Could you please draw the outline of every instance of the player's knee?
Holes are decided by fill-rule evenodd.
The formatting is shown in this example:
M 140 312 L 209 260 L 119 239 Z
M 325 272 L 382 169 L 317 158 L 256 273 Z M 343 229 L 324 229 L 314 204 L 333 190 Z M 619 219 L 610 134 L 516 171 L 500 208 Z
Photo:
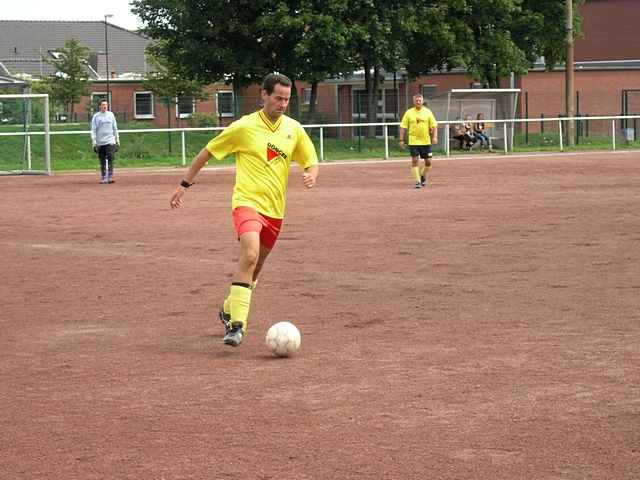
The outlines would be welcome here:
M 258 262 L 259 256 L 259 249 L 249 247 L 243 250 L 241 257 L 241 261 L 247 268 L 255 269 Z

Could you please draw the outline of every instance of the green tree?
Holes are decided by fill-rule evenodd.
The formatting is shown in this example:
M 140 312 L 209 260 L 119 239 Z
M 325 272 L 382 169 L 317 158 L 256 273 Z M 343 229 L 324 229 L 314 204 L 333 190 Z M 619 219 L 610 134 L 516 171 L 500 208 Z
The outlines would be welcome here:
M 459 0 L 448 2 L 422 0 L 415 3 L 412 18 L 421 20 L 406 21 L 408 34 L 406 44 L 408 53 L 407 72 L 414 77 L 436 70 L 449 70 L 456 67 L 465 69 L 476 80 L 487 86 L 498 87 L 501 79 L 513 73 L 525 75 L 539 57 L 544 57 L 547 69 L 551 69 L 565 58 L 564 38 L 565 34 L 564 3 L 556 0 Z M 574 18 L 574 31 L 580 32 L 580 18 L 577 14 Z M 573 0 L 577 7 L 584 0 Z M 427 23 L 422 18 L 429 18 Z
M 294 82 L 292 93 L 292 108 L 295 112 L 296 80 L 311 81 L 313 106 L 318 82 L 332 76 L 345 75 L 361 69 L 364 73 L 366 104 L 363 109 L 370 123 L 376 120 L 378 93 L 383 73 L 405 69 L 411 78 L 438 70 L 463 68 L 484 85 L 496 87 L 501 79 L 512 73 L 526 73 L 539 56 L 544 56 L 549 69 L 564 58 L 564 16 L 562 2 L 556 0 L 361 0 L 199 0 L 133 0 L 134 11 L 146 24 L 145 33 L 161 41 L 154 45 L 152 52 L 168 61 L 173 71 L 182 77 L 211 83 L 223 80 L 232 84 L 236 100 L 244 87 L 260 81 L 267 72 L 276 71 L 287 74 Z M 575 30 L 579 31 L 579 16 L 575 16 Z M 584 0 L 573 0 L 578 5 Z
M 459 55 L 464 59 L 466 68 L 473 78 L 490 87 L 495 88 L 499 87 L 500 78 L 508 76 L 513 72 L 523 74 L 527 72 L 533 60 L 534 52 L 528 52 L 517 44 L 512 34 L 512 30 L 515 24 L 523 25 L 522 15 L 521 0 L 474 0 L 468 2 L 463 12 L 456 8 L 452 13 L 459 22 L 456 29 L 462 39 L 462 50 Z
M 142 32 L 159 41 L 152 46 L 151 51 L 157 58 L 164 58 L 171 67 L 171 71 L 182 78 L 196 80 L 206 84 L 221 81 L 233 85 L 234 97 L 238 98 L 243 88 L 261 80 L 268 71 L 264 50 L 260 45 L 263 40 L 255 21 L 271 8 L 271 3 L 264 0 L 201 0 L 197 2 L 186 0 L 134 0 L 132 4 L 134 13 L 140 17 L 146 25 Z
M 366 103 L 364 108 L 368 122 L 375 122 L 377 118 L 377 109 L 378 93 L 384 71 L 395 71 L 405 66 L 407 56 L 404 42 L 405 38 L 405 21 L 407 13 L 412 7 L 413 2 L 406 0 L 348 0 L 346 13 L 342 20 L 347 28 L 348 34 L 345 54 L 351 64 L 364 72 Z M 368 136 L 373 136 L 376 128 L 371 126 L 368 130 Z
M 514 22 L 513 36 L 517 44 L 528 53 L 528 58 L 532 63 L 539 57 L 544 57 L 546 70 L 550 70 L 566 60 L 566 47 L 565 2 L 554 0 L 522 0 L 523 15 Z M 573 24 L 574 38 L 582 36 L 582 18 L 579 13 L 579 6 L 583 4 L 585 0 L 573 0 Z
M 348 45 L 349 33 L 347 25 L 341 20 L 348 15 L 348 6 L 343 0 L 302 0 L 300 7 L 300 17 L 303 23 L 303 29 L 301 37 L 295 47 L 295 58 L 299 59 L 300 78 L 311 83 L 311 92 L 308 115 L 310 120 L 313 121 L 316 105 L 318 84 L 328 78 L 347 75 L 353 72 L 355 66 L 346 55 L 346 50 Z
M 44 60 L 55 68 L 55 72 L 42 80 L 42 89 L 48 93 L 54 102 L 58 102 L 64 106 L 64 110 L 68 115 L 73 120 L 75 104 L 83 97 L 89 94 L 90 81 L 85 67 L 89 53 L 89 48 L 83 45 L 78 40 L 71 38 L 57 52 L 56 58 L 51 59 L 45 58 Z

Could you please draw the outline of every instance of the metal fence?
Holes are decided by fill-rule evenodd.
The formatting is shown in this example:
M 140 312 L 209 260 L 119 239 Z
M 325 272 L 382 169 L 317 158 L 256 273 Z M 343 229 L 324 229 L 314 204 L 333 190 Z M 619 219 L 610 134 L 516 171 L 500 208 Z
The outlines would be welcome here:
M 607 116 L 591 117 L 587 120 L 583 117 L 530 118 L 526 119 L 488 119 L 482 120 L 488 127 L 493 147 L 507 155 L 511 151 L 539 150 L 541 146 L 549 150 L 562 151 L 566 150 L 569 144 L 567 136 L 568 126 L 573 136 L 577 130 L 582 132 L 577 138 L 599 140 L 590 147 L 615 149 L 622 148 L 640 148 L 637 132 L 627 126 L 640 119 L 640 114 L 627 116 Z M 398 122 L 368 123 L 303 124 L 317 145 L 320 161 L 336 160 L 326 155 L 325 145 L 329 138 L 333 142 L 364 139 L 366 134 L 374 131 L 374 136 L 381 145 L 379 157 L 386 159 L 391 158 L 391 151 L 399 153 L 395 140 L 399 126 Z M 171 135 L 179 134 L 179 155 L 172 154 L 176 159 L 176 165 L 186 165 L 188 160 L 187 133 L 194 132 L 212 132 L 221 131 L 225 127 L 201 127 L 195 128 L 125 129 L 120 131 L 120 135 L 134 135 L 138 137 L 155 133 L 167 133 Z M 48 136 L 52 138 L 60 136 L 81 135 L 90 138 L 90 130 L 55 131 L 0 132 L 0 138 L 13 137 L 23 137 L 30 146 L 32 137 Z M 461 123 L 459 120 L 438 123 L 439 136 L 438 143 L 433 147 L 447 156 L 454 154 L 455 144 L 451 134 L 451 126 Z M 541 137 L 541 144 L 531 143 L 534 134 L 525 135 L 523 127 L 532 123 L 540 124 L 542 133 L 536 133 L 537 142 Z M 604 135 L 594 135 L 595 131 L 607 133 Z M 2 152 L 2 142 L 0 142 L 0 157 Z M 470 124 L 479 120 L 469 120 Z M 576 145 L 580 149 L 580 141 Z M 50 167 L 47 173 L 51 173 Z

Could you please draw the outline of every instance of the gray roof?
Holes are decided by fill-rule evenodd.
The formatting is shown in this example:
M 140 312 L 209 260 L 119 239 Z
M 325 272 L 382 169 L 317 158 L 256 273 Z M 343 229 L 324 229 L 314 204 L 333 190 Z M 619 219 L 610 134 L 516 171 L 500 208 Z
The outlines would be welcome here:
M 3 70 L 0 66 L 0 89 L 6 87 L 27 87 L 27 82 L 17 78 L 12 77 L 8 75 L 4 74 Z
M 91 78 L 106 78 L 106 68 L 105 21 L 38 21 L 0 20 L 0 62 L 12 73 L 27 73 L 37 77 L 53 73 L 49 65 L 41 61 L 41 57 L 64 46 L 65 42 L 73 38 L 90 49 L 90 55 L 88 72 Z M 145 36 L 108 23 L 106 27 L 108 40 L 109 59 L 109 70 L 117 75 L 128 73 L 145 73 L 147 69 L 145 49 L 151 40 Z M 92 67 L 97 74 L 90 72 Z

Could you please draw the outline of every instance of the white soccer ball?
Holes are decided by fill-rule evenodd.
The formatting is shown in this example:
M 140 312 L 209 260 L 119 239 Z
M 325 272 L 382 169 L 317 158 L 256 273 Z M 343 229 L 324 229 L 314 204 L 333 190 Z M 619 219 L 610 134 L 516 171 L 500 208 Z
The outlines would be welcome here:
M 268 330 L 266 336 L 266 344 L 273 354 L 280 357 L 284 357 L 289 356 L 296 352 L 300 346 L 301 340 L 301 336 L 299 331 L 295 325 L 286 321 L 282 321 L 271 326 Z

